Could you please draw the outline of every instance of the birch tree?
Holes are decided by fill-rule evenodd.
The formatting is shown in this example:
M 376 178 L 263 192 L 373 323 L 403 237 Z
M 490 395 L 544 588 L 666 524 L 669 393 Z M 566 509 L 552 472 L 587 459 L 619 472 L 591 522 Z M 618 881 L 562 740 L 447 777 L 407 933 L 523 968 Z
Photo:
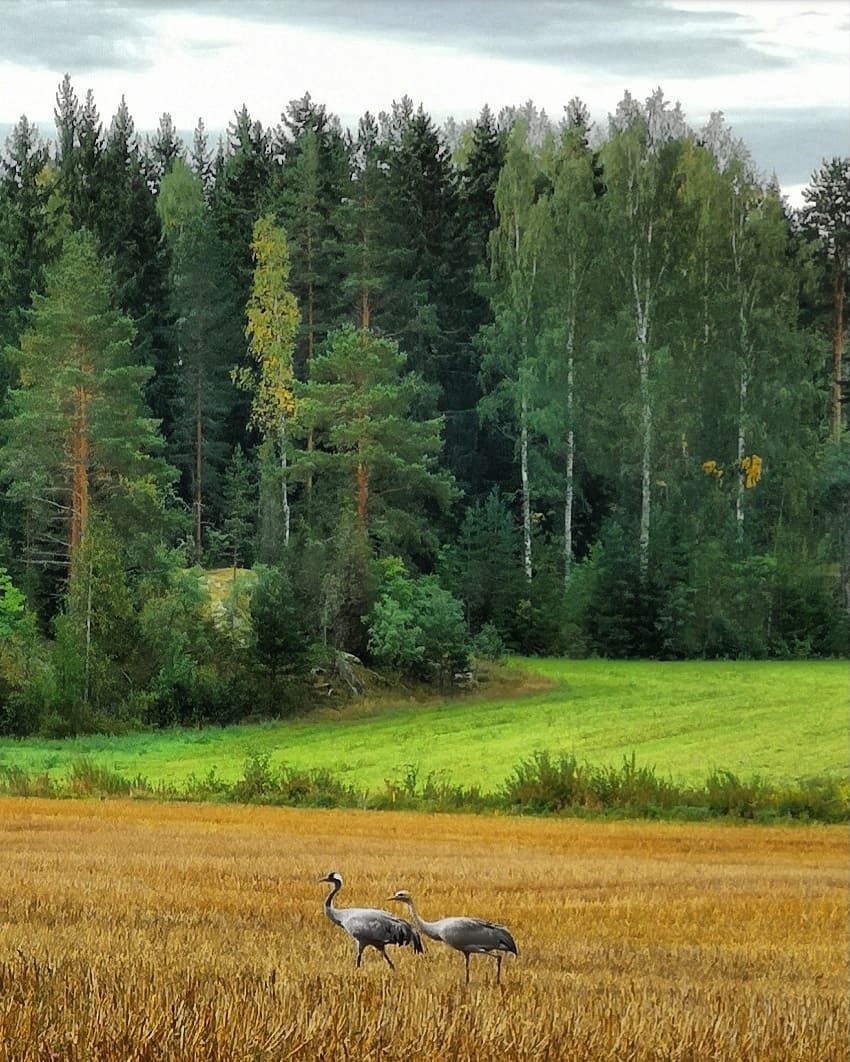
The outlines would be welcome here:
M 493 298 L 494 324 L 484 331 L 486 348 L 482 361 L 482 374 L 490 386 L 481 403 L 482 414 L 497 421 L 504 430 L 515 430 L 520 473 L 522 525 L 522 565 L 528 584 L 533 576 L 531 488 L 529 469 L 532 387 L 536 341 L 539 329 L 539 280 L 545 227 L 546 205 L 537 195 L 538 162 L 527 145 L 525 124 L 517 122 L 511 131 L 504 164 L 496 190 L 495 205 L 498 223 L 490 238 L 491 269 L 495 287 Z
M 587 141 L 588 128 L 580 121 L 582 112 L 574 100 L 570 114 L 577 118 L 568 121 L 549 165 L 551 188 L 549 202 L 547 272 L 551 322 L 554 326 L 556 349 L 547 366 L 547 393 L 556 400 L 548 434 L 559 453 L 563 455 L 563 568 L 565 589 L 569 588 L 573 549 L 573 517 L 575 489 L 576 431 L 576 359 L 581 356 L 580 346 L 589 334 L 592 317 L 590 285 L 601 234 L 595 186 L 594 160 Z
M 603 150 L 607 196 L 609 235 L 631 327 L 637 373 L 639 420 L 640 507 L 638 554 L 641 577 L 645 579 L 649 568 L 653 473 L 654 412 L 653 397 L 656 317 L 675 248 L 674 218 L 675 204 L 673 174 L 678 147 L 676 143 L 688 133 L 678 105 L 670 109 L 659 89 L 642 105 L 626 93 L 610 120 L 610 136 Z
M 288 483 L 288 422 L 297 407 L 293 391 L 293 351 L 300 318 L 296 299 L 289 289 L 289 259 L 285 230 L 274 223 L 272 215 L 264 215 L 254 225 L 251 248 L 255 265 L 250 295 L 246 309 L 248 350 L 255 365 L 239 367 L 233 373 L 234 383 L 253 393 L 250 424 L 258 430 L 272 449 L 278 465 L 284 546 L 289 544 L 291 517 Z

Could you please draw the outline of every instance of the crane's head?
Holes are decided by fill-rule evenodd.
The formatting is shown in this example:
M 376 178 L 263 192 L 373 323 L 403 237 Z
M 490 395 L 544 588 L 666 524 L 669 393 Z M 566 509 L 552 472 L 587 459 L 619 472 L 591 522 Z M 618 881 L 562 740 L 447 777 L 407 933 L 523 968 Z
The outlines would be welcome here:
M 338 887 L 342 887 L 343 881 L 342 877 L 339 872 L 333 871 L 318 879 L 319 882 L 326 882 L 334 884 Z
M 411 894 L 405 890 L 398 890 L 394 895 L 388 898 L 388 901 L 395 901 L 407 904 L 413 903 Z

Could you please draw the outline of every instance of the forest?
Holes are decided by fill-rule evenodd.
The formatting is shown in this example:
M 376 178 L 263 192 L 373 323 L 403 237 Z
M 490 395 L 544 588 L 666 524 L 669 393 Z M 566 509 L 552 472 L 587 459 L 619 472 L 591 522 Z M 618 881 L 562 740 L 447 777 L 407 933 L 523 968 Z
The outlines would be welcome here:
M 850 606 L 850 447 L 846 430 L 843 303 L 850 250 L 850 158 L 814 160 L 803 209 L 792 209 L 718 112 L 699 130 L 658 90 L 643 102 L 626 93 L 602 130 L 577 98 L 554 120 L 532 103 L 441 126 L 407 97 L 350 130 L 308 94 L 285 105 L 279 125 L 266 129 L 242 107 L 215 144 L 200 120 L 188 144 L 165 113 L 155 133 L 138 134 L 125 101 L 106 123 L 90 91 L 80 99 L 67 75 L 57 89 L 54 138 L 21 117 L 0 156 L 0 733 L 53 735 L 275 717 L 300 709 L 323 690 L 355 684 L 352 657 L 380 673 L 446 688 L 469 674 L 474 660 L 511 653 L 628 658 L 801 658 L 847 654 Z

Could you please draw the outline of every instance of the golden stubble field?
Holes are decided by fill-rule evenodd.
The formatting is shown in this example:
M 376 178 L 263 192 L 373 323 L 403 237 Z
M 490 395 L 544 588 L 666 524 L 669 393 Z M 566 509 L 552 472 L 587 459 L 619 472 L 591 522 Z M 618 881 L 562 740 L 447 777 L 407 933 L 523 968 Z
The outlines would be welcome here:
M 2 798 L 0 802 L 0 1060 L 366 1060 L 370 1059 L 687 1060 L 844 1061 L 848 1056 L 848 837 L 846 828 L 663 824 L 234 807 L 123 801 L 64 802 Z M 335 868 L 345 875 L 340 904 L 380 905 L 398 887 L 411 890 L 425 918 L 463 912 L 506 922 L 514 933 L 521 954 L 505 959 L 500 989 L 490 959 L 472 956 L 472 985 L 463 985 L 463 957 L 427 940 L 425 956 L 391 948 L 395 973 L 370 949 L 357 971 L 349 938 L 322 915 L 319 876 Z

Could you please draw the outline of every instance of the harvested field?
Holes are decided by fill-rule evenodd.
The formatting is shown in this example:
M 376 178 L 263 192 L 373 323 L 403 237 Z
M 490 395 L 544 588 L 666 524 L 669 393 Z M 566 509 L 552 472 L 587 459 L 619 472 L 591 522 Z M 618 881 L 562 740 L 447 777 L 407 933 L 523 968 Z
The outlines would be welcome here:
M 680 1060 L 843 1061 L 848 1055 L 848 838 L 846 828 L 579 821 L 98 801 L 90 802 L 0 798 L 0 1061 L 171 1060 L 391 1059 Z M 509 924 L 521 953 L 503 962 L 501 989 L 495 986 L 493 961 L 473 955 L 471 986 L 463 985 L 463 959 L 441 945 L 426 941 L 426 955 L 393 949 L 394 974 L 371 949 L 355 971 L 351 941 L 322 915 L 319 876 L 335 868 L 347 878 L 339 903 L 379 905 L 397 888 L 410 889 L 426 919 L 453 913 L 476 914 Z

